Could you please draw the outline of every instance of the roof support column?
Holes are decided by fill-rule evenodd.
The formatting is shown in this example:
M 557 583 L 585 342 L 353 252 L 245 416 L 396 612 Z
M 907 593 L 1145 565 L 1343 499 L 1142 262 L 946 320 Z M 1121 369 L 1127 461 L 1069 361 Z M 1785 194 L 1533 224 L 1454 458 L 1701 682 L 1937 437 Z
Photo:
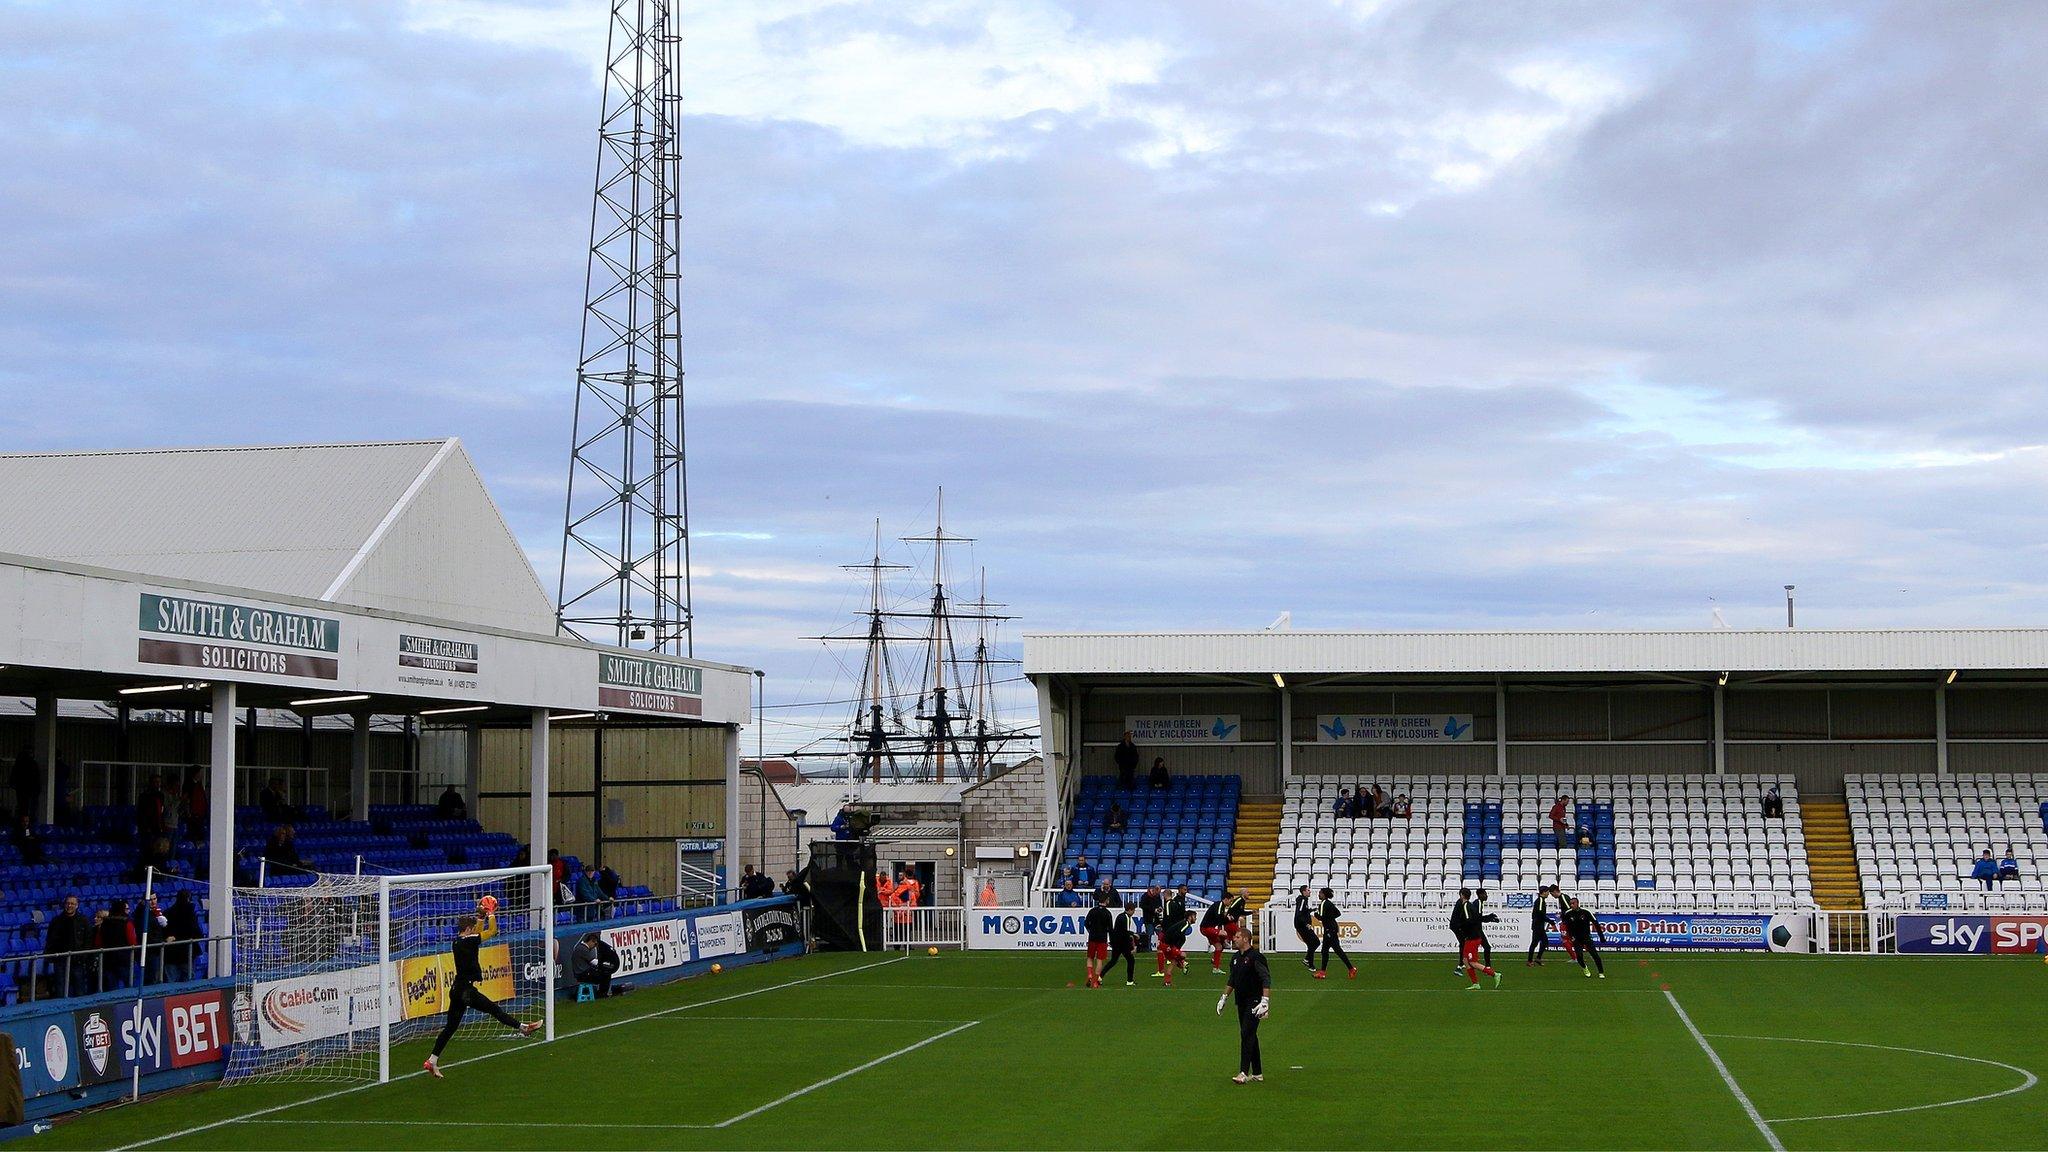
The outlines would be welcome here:
M 39 693 L 36 698 L 36 710 L 33 735 L 34 750 L 44 774 L 44 783 L 40 800 L 39 823 L 54 824 L 58 801 L 59 777 L 57 762 L 58 700 L 54 693 Z
M 1495 690 L 1495 750 L 1496 772 L 1498 776 L 1505 777 L 1508 772 L 1508 743 L 1507 696 L 1504 677 L 1496 677 Z
M 464 729 L 464 754 L 462 790 L 466 811 L 473 819 L 478 811 L 478 796 L 480 781 L 483 737 L 481 724 L 472 723 Z
M 370 786 L 370 749 L 371 743 L 370 716 L 366 711 L 354 714 L 351 747 L 351 820 L 366 822 L 369 818 Z
M 720 902 L 725 902 L 728 893 L 737 889 L 741 866 L 739 862 L 741 822 L 740 768 L 741 752 L 739 729 L 735 724 L 724 727 L 725 763 L 725 800 L 723 866 L 725 875 L 721 882 Z
M 1946 683 L 1938 683 L 1935 692 L 1935 729 L 1936 773 L 1945 776 L 1950 773 L 1948 730 L 1948 689 Z
M 1713 689 L 1712 704 L 1712 738 L 1711 755 L 1713 771 L 1717 775 L 1726 775 L 1725 700 L 1725 685 L 1717 683 Z
M 550 838 L 549 804 L 550 784 L 549 714 L 546 708 L 531 709 L 529 773 L 529 864 L 540 864 L 546 862 Z M 546 892 L 539 890 L 540 886 L 552 884 L 552 877 L 537 874 L 531 906 L 539 909 L 547 898 Z
M 1293 779 L 1293 746 L 1291 690 L 1283 685 L 1278 690 L 1279 722 L 1277 727 L 1279 750 L 1279 769 L 1283 792 Z
M 218 682 L 212 686 L 210 718 L 211 754 L 209 773 L 208 868 L 209 889 L 206 928 L 209 937 L 234 934 L 233 901 L 235 828 L 234 824 L 236 767 L 235 684 Z M 233 974 L 234 958 L 231 942 L 214 950 L 209 975 L 217 978 Z
M 1044 784 L 1044 824 L 1049 827 L 1059 824 L 1061 816 L 1062 777 L 1065 770 L 1065 756 L 1059 734 L 1061 720 L 1057 711 L 1050 676 L 1043 676 L 1037 679 L 1038 712 L 1041 731 L 1041 755 Z

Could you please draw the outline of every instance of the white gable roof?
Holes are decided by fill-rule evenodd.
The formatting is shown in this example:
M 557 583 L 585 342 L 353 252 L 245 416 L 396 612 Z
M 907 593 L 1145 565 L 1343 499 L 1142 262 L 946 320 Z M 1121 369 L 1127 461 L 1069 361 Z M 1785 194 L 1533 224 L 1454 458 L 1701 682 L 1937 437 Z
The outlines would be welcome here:
M 457 439 L 382 443 L 49 454 L 0 455 L 0 550 L 166 578 L 212 583 L 542 634 L 554 633 L 553 604 Z

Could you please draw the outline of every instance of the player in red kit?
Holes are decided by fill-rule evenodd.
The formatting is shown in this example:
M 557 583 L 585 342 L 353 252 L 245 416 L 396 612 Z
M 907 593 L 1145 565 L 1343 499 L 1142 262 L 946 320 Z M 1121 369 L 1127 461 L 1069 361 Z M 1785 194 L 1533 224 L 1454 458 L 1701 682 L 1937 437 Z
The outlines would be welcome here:
M 1468 990 L 1478 990 L 1481 972 L 1493 977 L 1496 989 L 1503 983 L 1501 973 L 1480 961 L 1483 932 L 1483 923 L 1488 919 L 1498 922 L 1498 917 L 1484 912 L 1483 905 L 1473 898 L 1472 890 L 1467 888 L 1460 891 L 1460 897 L 1450 917 L 1450 927 L 1460 944 L 1461 959 L 1468 979 Z

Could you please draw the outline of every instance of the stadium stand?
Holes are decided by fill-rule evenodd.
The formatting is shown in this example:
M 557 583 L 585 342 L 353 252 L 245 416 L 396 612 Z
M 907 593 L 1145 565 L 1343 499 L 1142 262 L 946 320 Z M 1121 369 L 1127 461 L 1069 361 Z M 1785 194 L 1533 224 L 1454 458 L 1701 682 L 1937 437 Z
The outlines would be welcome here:
M 1175 779 L 1170 788 L 1154 791 L 1141 784 L 1133 791 L 1120 791 L 1113 776 L 1088 776 L 1082 780 L 1063 864 L 1063 876 L 1084 854 L 1099 873 L 1112 876 L 1121 892 L 1128 893 L 1156 884 L 1165 887 L 1186 882 L 1194 895 L 1213 896 L 1224 885 L 1234 835 L 1241 782 L 1238 776 L 1185 775 Z M 1122 804 L 1130 817 L 1127 829 L 1111 833 L 1103 828 L 1103 818 L 1113 800 Z
M 279 823 L 266 820 L 258 806 L 237 807 L 237 884 L 292 888 L 312 883 L 316 872 L 347 874 L 368 874 L 405 874 L 509 867 L 519 862 L 523 847 L 509 834 L 485 832 L 474 820 L 442 820 L 433 805 L 372 805 L 368 822 L 335 820 L 319 805 L 306 805 L 292 823 L 299 853 L 310 872 L 278 871 L 259 865 L 266 842 Z M 139 909 L 144 891 L 132 806 L 90 806 L 79 812 L 80 827 L 42 826 L 37 831 L 48 859 L 41 865 L 26 865 L 11 840 L 0 837 L 0 1006 L 24 1000 L 44 944 L 44 929 L 66 896 L 76 895 L 88 914 L 118 897 Z M 205 887 L 194 883 L 206 877 L 206 844 L 182 834 L 174 843 L 169 873 L 157 881 L 165 906 L 178 887 L 191 889 L 200 909 L 201 927 L 208 930 Z M 674 897 L 656 897 L 648 887 L 621 885 L 607 914 L 626 915 L 674 909 Z M 558 909 L 557 923 L 593 918 L 589 909 Z M 583 867 L 572 857 L 566 859 L 572 888 Z
M 1409 819 L 1341 818 L 1332 810 L 1340 789 L 1364 782 L 1354 776 L 1299 777 L 1287 788 L 1275 891 L 1291 891 L 1297 884 L 1330 885 L 1355 907 L 1442 908 L 1467 884 L 1515 894 L 1553 881 L 1607 909 L 1706 910 L 1812 906 L 1797 793 L 1787 776 L 1408 776 L 1374 781 L 1414 802 Z M 1556 848 L 1547 814 L 1559 795 L 1574 797 L 1573 832 L 1582 824 L 1592 833 L 1592 846 Z M 1763 817 L 1762 797 L 1776 783 L 1785 802 L 1783 819 Z
M 1925 893 L 1930 905 L 2002 909 L 2048 907 L 2048 887 L 2040 870 L 2048 858 L 2048 822 L 2042 814 L 2048 800 L 2048 775 L 2014 774 L 1931 775 L 1847 774 L 1844 784 L 1863 888 L 1873 908 L 1920 907 Z M 1990 892 L 1969 875 L 1974 859 L 1987 848 L 2000 859 L 2009 845 L 2019 865 L 2019 879 L 1998 882 Z

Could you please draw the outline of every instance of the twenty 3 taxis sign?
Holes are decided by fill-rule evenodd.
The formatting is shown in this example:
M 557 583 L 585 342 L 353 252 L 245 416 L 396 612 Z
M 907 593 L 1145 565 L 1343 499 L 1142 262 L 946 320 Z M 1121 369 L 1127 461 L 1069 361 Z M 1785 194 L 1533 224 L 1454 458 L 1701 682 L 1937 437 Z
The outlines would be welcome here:
M 338 680 L 341 621 L 335 618 L 236 603 L 146 593 L 140 594 L 138 658 L 142 663 L 331 680 Z
M 635 656 L 604 654 L 600 656 L 599 681 L 599 703 L 602 708 L 696 716 L 702 713 L 702 670 L 696 667 Z

